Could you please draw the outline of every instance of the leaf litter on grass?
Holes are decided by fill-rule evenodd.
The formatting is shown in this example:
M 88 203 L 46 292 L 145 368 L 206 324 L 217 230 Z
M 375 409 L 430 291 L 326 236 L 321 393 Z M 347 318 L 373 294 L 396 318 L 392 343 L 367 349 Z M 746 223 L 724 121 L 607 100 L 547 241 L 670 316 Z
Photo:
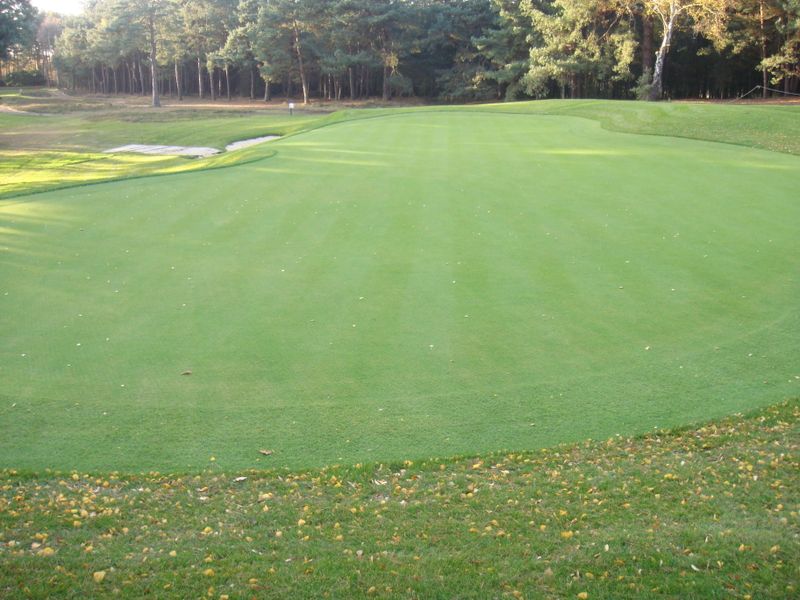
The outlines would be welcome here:
M 638 438 L 616 437 L 535 451 L 418 462 L 328 467 L 310 471 L 248 471 L 233 476 L 214 470 L 196 474 L 24 474 L 11 470 L 0 471 L 0 591 L 19 591 L 34 596 L 74 593 L 91 596 L 95 587 L 130 597 L 157 592 L 160 597 L 200 597 L 213 588 L 213 595 L 276 597 L 528 597 L 578 598 L 703 597 L 793 597 L 798 589 L 800 466 L 800 402 L 793 400 L 744 417 L 740 415 L 698 427 L 656 432 Z

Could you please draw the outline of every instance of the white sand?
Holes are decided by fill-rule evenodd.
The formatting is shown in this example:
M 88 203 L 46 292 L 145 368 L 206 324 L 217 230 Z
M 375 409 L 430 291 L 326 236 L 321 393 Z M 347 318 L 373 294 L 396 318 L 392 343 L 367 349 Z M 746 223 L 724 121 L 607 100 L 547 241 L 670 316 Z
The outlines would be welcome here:
M 280 136 L 270 135 L 272 136 L 267 136 L 234 142 L 226 146 L 226 151 L 233 151 L 248 147 L 254 145 L 269 141 L 275 140 L 280 138 Z
M 193 147 L 173 146 L 151 145 L 132 144 L 110 149 L 105 151 L 105 153 L 134 153 L 156 155 L 190 156 L 199 157 L 206 157 L 215 155 L 220 153 L 221 151 L 215 148 L 209 147 Z M 234 142 L 226 146 L 225 151 L 233 151 L 280 138 L 280 136 L 265 136 L 262 137 Z
M 149 145 L 131 144 L 104 151 L 107 153 L 119 153 L 123 152 L 156 155 L 171 155 L 184 156 L 207 157 L 220 153 L 219 149 L 207 147 L 193 147 L 171 146 Z

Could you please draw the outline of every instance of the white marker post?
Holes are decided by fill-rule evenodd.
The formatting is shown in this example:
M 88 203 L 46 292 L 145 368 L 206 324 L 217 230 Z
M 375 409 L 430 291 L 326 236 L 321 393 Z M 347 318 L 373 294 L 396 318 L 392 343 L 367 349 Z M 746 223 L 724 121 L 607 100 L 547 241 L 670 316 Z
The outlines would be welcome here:
M 288 106 L 289 108 L 289 112 L 290 116 L 293 115 L 293 111 L 295 107 L 295 105 L 293 102 L 289 102 Z

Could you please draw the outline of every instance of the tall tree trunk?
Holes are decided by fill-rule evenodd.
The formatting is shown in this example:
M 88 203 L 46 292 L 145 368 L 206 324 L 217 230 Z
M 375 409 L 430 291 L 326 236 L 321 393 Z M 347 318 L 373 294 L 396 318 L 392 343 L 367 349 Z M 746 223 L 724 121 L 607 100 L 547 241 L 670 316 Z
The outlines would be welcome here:
M 384 66 L 383 71 L 382 94 L 383 101 L 389 101 L 391 96 L 391 92 L 390 87 L 389 80 L 391 73 L 391 67 Z
M 255 76 L 254 69 L 251 65 L 250 72 L 250 100 L 254 100 L 255 98 Z
M 117 72 L 116 67 L 112 69 L 113 76 L 114 94 L 117 95 L 118 93 L 118 83 Z
M 296 53 L 298 60 L 299 71 L 303 93 L 303 97 L 304 105 L 308 105 L 309 89 L 302 53 L 299 28 L 296 20 L 293 24 L 294 36 L 294 44 Z
M 209 73 L 210 86 L 209 86 L 211 98 L 212 103 L 216 100 L 215 79 L 215 72 L 217 68 L 213 67 L 208 69 Z
M 666 56 L 669 51 L 677 13 L 673 4 L 670 9 L 668 17 L 666 15 L 662 16 L 663 30 L 663 38 L 657 54 L 653 74 L 652 86 L 649 99 L 652 101 L 661 99 L 663 95 L 663 73 Z
M 264 102 L 268 102 L 271 98 L 270 97 L 270 83 L 268 79 L 264 79 L 265 83 Z
M 177 58 L 174 62 L 174 73 L 177 92 L 179 102 L 183 100 L 183 88 L 182 90 L 180 71 L 179 66 Z
M 229 76 L 229 66 L 227 62 L 226 61 L 224 68 L 226 83 L 226 89 L 227 101 L 231 101 L 230 79 Z
M 200 99 L 204 99 L 203 71 L 202 63 L 201 56 L 199 53 L 197 56 L 198 78 L 198 94 Z
M 143 97 L 146 93 L 145 88 L 143 71 L 141 63 L 141 60 L 137 58 L 137 65 L 139 78 L 140 88 L 140 93 Z
M 652 77 L 653 70 L 654 56 L 653 45 L 653 27 L 654 27 L 652 15 L 644 14 L 642 18 L 643 33 L 641 50 L 642 48 L 642 60 L 643 72 L 649 72 Z
M 150 12 L 148 21 L 150 48 L 151 77 L 152 93 L 152 107 L 161 107 L 159 94 L 158 77 L 157 50 L 157 44 L 154 13 Z
M 348 67 L 349 86 L 350 90 L 350 97 L 351 101 L 356 99 L 356 95 L 355 82 L 354 71 L 352 67 Z
M 763 62 L 766 58 L 767 48 L 767 42 L 765 28 L 764 5 L 764 0 L 759 0 L 759 18 L 761 42 L 762 76 L 762 98 L 766 99 L 768 95 L 768 75 L 766 67 L 763 66 Z

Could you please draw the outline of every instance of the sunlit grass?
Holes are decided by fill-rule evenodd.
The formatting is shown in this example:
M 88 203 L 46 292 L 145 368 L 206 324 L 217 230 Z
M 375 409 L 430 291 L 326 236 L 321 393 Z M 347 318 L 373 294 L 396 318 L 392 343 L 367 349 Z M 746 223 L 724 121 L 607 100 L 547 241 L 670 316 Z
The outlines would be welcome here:
M 175 157 L 151 156 L 127 154 L 109 154 L 49 151 L 24 152 L 20 151 L 0 150 L 0 198 L 13 196 L 42 190 L 55 189 L 116 178 L 120 176 L 131 176 L 156 173 L 169 166 L 185 165 L 186 160 Z

